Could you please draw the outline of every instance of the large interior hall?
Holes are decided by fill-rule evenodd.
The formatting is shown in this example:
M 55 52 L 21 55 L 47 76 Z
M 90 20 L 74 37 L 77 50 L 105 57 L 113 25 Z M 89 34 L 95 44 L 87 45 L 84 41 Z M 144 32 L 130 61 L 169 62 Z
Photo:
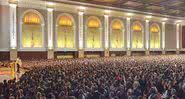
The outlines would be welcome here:
M 0 0 L 0 99 L 185 99 L 185 0 Z

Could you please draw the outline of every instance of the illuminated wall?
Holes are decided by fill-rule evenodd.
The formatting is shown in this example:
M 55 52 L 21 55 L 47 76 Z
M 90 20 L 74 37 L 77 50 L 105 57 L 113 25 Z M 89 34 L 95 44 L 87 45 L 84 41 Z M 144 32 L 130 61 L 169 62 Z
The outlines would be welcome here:
M 27 48 L 36 48 L 43 47 L 43 41 L 42 28 L 42 24 L 40 16 L 37 13 L 30 11 L 26 13 L 23 18 L 22 21 L 23 25 L 22 23 L 22 47 Z
M 57 47 L 60 48 L 75 48 L 75 37 L 74 39 L 75 35 L 75 26 L 74 21 L 72 17 L 68 15 L 64 15 L 60 16 L 58 21 L 57 22 Z
M 144 45 L 143 41 L 144 43 L 144 38 L 143 27 L 141 23 L 137 21 L 133 23 L 132 28 L 132 48 L 142 48 L 144 47 L 143 43 Z
M 86 27 L 87 25 L 86 32 L 86 48 L 101 48 L 102 44 L 101 43 L 101 24 L 100 20 L 96 17 L 89 17 L 87 21 Z
M 160 28 L 158 24 L 155 23 L 151 25 L 150 28 L 150 48 L 160 48 L 160 43 L 161 45 L 160 40 Z
M 124 31 L 125 31 L 122 21 L 118 19 L 114 20 L 113 20 L 111 24 L 111 29 L 110 38 L 110 42 L 111 48 L 123 48 L 124 46 Z

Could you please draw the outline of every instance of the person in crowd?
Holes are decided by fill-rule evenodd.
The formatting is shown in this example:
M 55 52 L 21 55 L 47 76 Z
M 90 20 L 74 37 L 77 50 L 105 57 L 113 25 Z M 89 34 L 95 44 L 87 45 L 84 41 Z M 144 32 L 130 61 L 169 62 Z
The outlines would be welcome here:
M 160 55 L 158 56 L 141 56 L 121 57 L 99 58 L 77 59 L 55 60 L 41 60 L 23 61 L 22 69 L 23 68 L 29 69 L 29 71 L 25 72 L 21 77 L 18 82 L 15 82 L 15 79 L 7 81 L 5 80 L 0 86 L 0 94 L 2 99 L 66 99 L 185 99 L 185 55 Z

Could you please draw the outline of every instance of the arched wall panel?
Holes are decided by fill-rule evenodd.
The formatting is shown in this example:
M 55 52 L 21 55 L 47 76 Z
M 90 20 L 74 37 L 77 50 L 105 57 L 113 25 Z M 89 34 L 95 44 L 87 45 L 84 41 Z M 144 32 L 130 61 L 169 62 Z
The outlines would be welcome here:
M 84 23 L 85 21 L 84 25 L 85 23 L 84 39 L 85 37 L 84 41 L 85 39 L 84 44 L 85 42 L 85 48 L 90 49 L 99 48 L 97 49 L 102 48 L 103 48 L 104 41 L 103 36 L 104 32 L 103 34 L 103 25 L 104 27 L 103 22 L 99 17 L 91 15 L 89 15 L 85 16 L 85 18 Z M 99 25 L 96 25 L 96 22 L 91 21 L 91 19 L 95 20 L 97 21 Z M 88 27 L 88 22 L 90 21 L 93 23 L 91 24 L 90 22 L 90 27 Z M 94 28 L 93 26 L 94 23 Z
M 126 29 L 125 25 L 123 21 L 117 18 L 116 18 L 112 20 L 111 20 L 109 28 L 110 28 L 109 34 L 110 34 L 109 38 L 110 44 L 110 48 L 124 48 L 125 46 L 125 35 Z
M 149 31 L 150 35 L 149 33 L 150 39 L 149 37 L 150 45 L 150 49 L 160 49 L 161 47 L 161 29 L 160 24 L 155 22 L 151 22 L 149 26 Z
M 17 30 L 18 37 L 17 35 L 18 41 L 18 50 L 22 51 L 26 50 L 27 51 L 45 51 L 47 46 L 47 10 L 39 9 L 33 9 L 19 7 L 18 6 L 17 11 L 18 16 L 17 21 L 19 24 L 17 27 L 18 31 Z M 42 20 L 43 24 L 42 22 L 42 29 L 43 35 L 42 33 L 43 41 L 43 46 L 38 48 L 30 47 L 31 48 L 22 47 L 22 27 L 23 29 L 22 24 L 23 24 L 22 19 L 25 13 L 26 12 L 28 11 L 32 11 L 37 12 L 40 16 Z
M 79 21 L 78 23 L 78 14 L 74 13 L 65 12 L 59 11 L 55 11 L 53 17 L 53 25 L 54 23 L 53 27 L 54 25 L 53 30 L 54 31 L 53 34 L 54 32 L 53 37 L 55 50 L 61 51 L 65 50 L 62 48 L 58 48 L 57 45 L 57 21 L 59 20 L 57 20 L 59 16 L 65 14 L 69 15 L 73 18 L 75 26 L 74 28 L 75 32 L 74 30 L 75 34 L 74 32 L 74 38 L 75 42 L 74 43 L 75 47 L 72 49 L 77 49 L 78 47 L 78 42 L 79 44 L 78 39 L 79 39 L 78 36 L 78 27 L 79 29 L 78 25 Z
M 171 49 L 175 50 L 176 48 L 176 25 L 174 24 L 166 24 L 165 29 L 165 48 L 171 50 Z
M 132 44 L 131 42 L 131 47 L 134 49 L 141 49 L 145 48 L 145 32 L 144 23 L 141 21 L 136 20 L 132 20 L 131 25 L 130 29 L 131 27 L 131 40 Z M 134 29 L 135 27 L 135 31 Z
M 76 39 L 75 41 L 76 29 L 76 24 L 74 19 L 72 15 L 66 13 L 62 13 L 62 14 L 58 16 L 56 24 L 56 32 L 57 48 L 76 48 L 76 43 L 75 45 Z

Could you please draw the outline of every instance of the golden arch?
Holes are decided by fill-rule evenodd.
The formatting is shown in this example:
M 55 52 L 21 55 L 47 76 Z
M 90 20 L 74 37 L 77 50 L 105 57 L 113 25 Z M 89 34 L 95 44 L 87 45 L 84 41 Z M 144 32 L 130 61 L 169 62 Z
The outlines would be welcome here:
M 124 31 L 125 31 L 123 23 L 120 19 L 114 19 L 111 23 L 111 30 L 110 39 L 111 43 L 110 41 L 111 48 L 123 48 L 124 46 Z
M 71 17 L 68 15 L 64 15 L 60 16 L 58 23 L 60 26 L 73 26 L 73 22 Z
M 158 24 L 154 23 L 150 26 L 150 48 L 160 48 L 160 28 Z
M 24 15 L 23 19 L 23 23 L 26 24 L 41 24 L 41 19 L 38 14 L 35 13 L 31 11 L 29 12 L 28 12 Z
M 87 25 L 86 32 L 86 48 L 101 48 L 102 45 L 101 42 L 102 44 L 101 39 L 101 22 L 99 18 L 94 16 L 90 16 L 87 20 L 86 27 Z
M 60 48 L 75 48 L 75 22 L 73 16 L 69 15 L 71 14 L 64 14 L 66 13 L 62 14 L 58 17 L 57 24 L 57 47 Z
M 98 18 L 96 17 L 90 17 L 88 20 L 88 26 L 87 24 L 88 28 L 99 28 L 100 26 L 100 22 Z
M 44 22 L 42 17 L 40 13 L 35 10 L 27 10 L 23 15 L 21 25 L 21 31 L 22 31 L 21 35 L 22 39 L 21 38 L 22 47 L 25 48 L 40 48 L 44 46 L 44 42 L 43 27 L 43 22 Z
M 138 21 L 137 21 L 133 23 L 132 28 L 132 48 L 143 48 L 143 44 L 144 40 L 143 38 L 144 38 L 143 28 L 142 24 Z

